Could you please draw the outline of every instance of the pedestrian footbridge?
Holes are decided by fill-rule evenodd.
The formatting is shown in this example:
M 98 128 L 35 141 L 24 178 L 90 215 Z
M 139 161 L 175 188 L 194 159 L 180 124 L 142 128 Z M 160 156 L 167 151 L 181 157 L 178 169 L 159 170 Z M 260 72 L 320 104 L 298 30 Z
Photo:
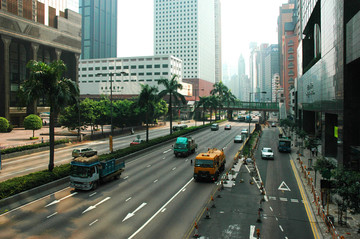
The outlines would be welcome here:
M 241 110 L 260 111 L 272 111 L 274 112 L 279 111 L 279 107 L 278 103 L 274 102 L 234 102 L 236 103 L 232 103 L 224 105 L 223 105 L 222 109 L 233 110 Z

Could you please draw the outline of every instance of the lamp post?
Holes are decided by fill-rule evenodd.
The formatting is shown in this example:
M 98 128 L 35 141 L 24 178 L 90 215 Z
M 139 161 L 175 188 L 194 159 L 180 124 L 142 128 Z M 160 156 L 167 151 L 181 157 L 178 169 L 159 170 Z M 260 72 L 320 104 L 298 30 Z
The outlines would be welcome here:
M 249 92 L 249 104 L 248 119 L 249 122 L 248 129 L 249 127 L 248 132 L 249 137 L 250 135 L 250 122 L 251 124 L 250 116 L 251 98 L 251 94 L 259 93 L 264 94 L 268 93 L 265 91 L 261 91 L 263 92 Z

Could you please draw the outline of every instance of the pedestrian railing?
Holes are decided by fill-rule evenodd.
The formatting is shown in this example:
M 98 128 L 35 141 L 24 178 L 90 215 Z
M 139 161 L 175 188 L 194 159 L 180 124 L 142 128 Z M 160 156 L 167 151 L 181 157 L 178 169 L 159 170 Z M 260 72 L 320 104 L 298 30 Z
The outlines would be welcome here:
M 297 159 L 300 163 L 301 173 L 306 180 L 308 185 L 311 187 L 312 195 L 313 193 L 313 200 L 312 202 L 315 206 L 317 210 L 317 213 L 321 218 L 327 227 L 327 233 L 328 231 L 331 235 L 333 239 L 343 239 L 344 237 L 339 235 L 339 233 L 337 232 L 332 220 L 331 220 L 329 216 L 326 215 L 325 210 L 323 206 L 321 198 L 319 197 L 317 192 L 314 186 L 313 178 L 310 176 L 310 172 L 307 171 L 306 167 L 303 162 L 299 156 Z

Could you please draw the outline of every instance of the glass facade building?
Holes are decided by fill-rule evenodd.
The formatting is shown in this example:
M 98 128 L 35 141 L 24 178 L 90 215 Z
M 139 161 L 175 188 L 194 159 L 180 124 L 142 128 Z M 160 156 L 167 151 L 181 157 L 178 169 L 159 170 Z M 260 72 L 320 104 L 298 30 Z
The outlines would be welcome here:
M 82 50 L 81 59 L 108 58 L 116 57 L 117 53 L 117 0 L 108 0 L 104 1 L 96 0 L 92 1 L 86 0 L 80 0 L 79 5 L 79 12 L 82 16 Z
M 359 159 L 353 160 L 351 156 L 352 149 L 360 146 L 360 128 L 358 122 L 358 114 L 360 106 L 360 99 L 358 91 L 360 84 L 357 79 L 360 73 L 360 36 L 358 28 L 360 20 L 360 2 L 339 0 L 325 1 L 302 1 L 301 18 L 303 38 L 297 50 L 301 55 L 298 65 L 300 69 L 298 83 L 298 103 L 299 113 L 298 118 L 302 125 L 303 129 L 311 135 L 321 139 L 321 152 L 324 157 L 335 158 L 339 164 L 359 170 Z

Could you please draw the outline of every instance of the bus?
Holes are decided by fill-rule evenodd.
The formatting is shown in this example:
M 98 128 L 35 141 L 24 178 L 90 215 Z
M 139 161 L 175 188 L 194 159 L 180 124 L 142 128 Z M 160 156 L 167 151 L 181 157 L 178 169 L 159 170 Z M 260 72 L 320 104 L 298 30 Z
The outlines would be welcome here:
M 188 127 L 186 124 L 179 124 L 174 126 L 173 125 L 173 130 L 174 132 L 182 130 Z
M 278 151 L 281 152 L 286 152 L 290 153 L 291 151 L 291 140 L 289 138 L 285 137 L 280 137 L 278 143 Z

